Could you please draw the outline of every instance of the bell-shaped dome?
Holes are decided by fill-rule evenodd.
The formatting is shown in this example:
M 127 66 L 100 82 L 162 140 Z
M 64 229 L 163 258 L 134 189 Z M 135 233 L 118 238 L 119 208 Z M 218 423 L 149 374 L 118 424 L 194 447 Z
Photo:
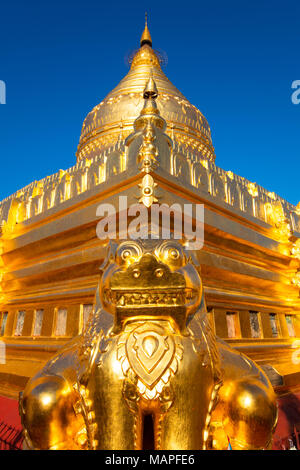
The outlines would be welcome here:
M 88 158 L 95 156 L 121 139 L 125 139 L 133 130 L 133 124 L 144 105 L 143 92 L 150 75 L 155 81 L 158 92 L 157 104 L 161 115 L 167 123 L 166 133 L 176 142 L 194 149 L 205 158 L 214 160 L 214 150 L 211 139 L 210 129 L 207 121 L 200 111 L 185 98 L 180 92 L 168 79 L 162 70 L 158 54 L 152 48 L 152 39 L 148 28 L 146 24 L 141 40 L 139 49 L 133 57 L 129 73 L 123 78 L 116 88 L 111 91 L 102 102 L 93 108 L 84 121 L 77 152 L 77 159 Z

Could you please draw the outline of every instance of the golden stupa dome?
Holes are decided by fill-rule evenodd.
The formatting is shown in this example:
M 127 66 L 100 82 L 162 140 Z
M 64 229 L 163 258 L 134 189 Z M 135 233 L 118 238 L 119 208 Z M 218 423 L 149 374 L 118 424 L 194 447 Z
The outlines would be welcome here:
M 143 92 L 150 75 L 154 78 L 158 91 L 157 105 L 162 117 L 166 120 L 167 126 L 166 133 L 177 143 L 197 150 L 202 157 L 215 160 L 214 150 L 211 139 L 210 129 L 207 121 L 200 111 L 185 98 L 180 92 L 168 79 L 162 70 L 158 54 L 153 50 L 150 32 L 146 23 L 140 42 L 140 47 L 133 58 L 129 72 L 121 81 L 106 97 L 102 102 L 93 108 L 84 121 L 77 152 L 77 159 L 90 158 L 95 156 L 121 139 L 125 139 L 133 130 L 133 124 L 144 105 Z

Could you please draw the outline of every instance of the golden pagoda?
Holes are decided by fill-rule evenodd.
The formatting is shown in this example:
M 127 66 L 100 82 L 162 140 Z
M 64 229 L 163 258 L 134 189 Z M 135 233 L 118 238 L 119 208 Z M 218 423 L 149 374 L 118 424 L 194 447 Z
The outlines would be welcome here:
M 204 246 L 196 252 L 196 263 L 200 266 L 206 309 L 211 331 L 235 351 L 246 355 L 264 372 L 276 395 L 279 416 L 272 447 L 280 449 L 280 441 L 300 432 L 300 209 L 256 184 L 216 166 L 210 128 L 206 119 L 167 78 L 162 69 L 160 57 L 152 47 L 152 39 L 146 22 L 139 48 L 132 60 L 129 72 L 107 96 L 89 112 L 83 124 L 74 166 L 32 183 L 0 202 L 0 329 L 2 352 L 0 364 L 0 416 L 2 402 L 17 407 L 19 392 L 23 391 L 27 383 L 52 357 L 56 357 L 68 342 L 84 332 L 95 305 L 95 294 L 99 282 L 100 266 L 106 258 L 107 240 L 97 237 L 98 209 L 100 204 L 109 204 L 119 209 L 119 196 L 126 196 L 128 206 L 141 202 L 148 210 L 153 203 L 173 205 L 204 204 Z

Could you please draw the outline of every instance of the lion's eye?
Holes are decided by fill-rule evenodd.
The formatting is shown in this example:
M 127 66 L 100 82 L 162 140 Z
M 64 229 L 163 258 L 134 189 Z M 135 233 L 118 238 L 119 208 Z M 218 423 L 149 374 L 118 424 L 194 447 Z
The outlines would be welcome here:
M 131 252 L 128 250 L 124 250 L 121 255 L 121 258 L 125 261 L 129 256 L 130 258 Z
M 172 249 L 169 249 L 169 253 L 168 253 L 171 258 L 175 260 L 177 260 L 180 256 L 180 254 L 178 250 L 174 248 L 170 248 Z
M 129 264 L 136 261 L 140 258 L 141 254 L 141 249 L 138 245 L 134 243 L 130 244 L 126 243 L 126 245 L 120 245 L 117 252 L 117 259 L 120 265 L 121 264 Z
M 164 241 L 159 247 L 157 251 L 157 254 L 161 261 L 169 265 L 174 268 L 178 268 L 181 267 L 184 261 L 184 254 L 182 250 L 181 246 L 173 241 Z

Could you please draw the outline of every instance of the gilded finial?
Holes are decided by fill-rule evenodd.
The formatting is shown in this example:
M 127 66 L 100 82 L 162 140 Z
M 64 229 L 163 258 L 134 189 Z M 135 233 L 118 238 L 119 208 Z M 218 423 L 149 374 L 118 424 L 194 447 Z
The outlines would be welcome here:
M 158 91 L 156 85 L 156 84 L 152 76 L 149 77 L 151 78 L 149 78 L 145 88 L 144 91 L 143 95 L 144 99 L 150 99 L 148 98 L 156 99 L 158 95 Z
M 153 77 L 151 73 L 144 89 L 143 95 L 145 102 L 144 101 L 144 106 L 141 112 L 141 115 L 146 115 L 150 114 L 152 115 L 154 114 L 159 115 L 159 112 L 157 107 L 156 100 L 156 99 L 158 95 L 158 91 Z M 160 116 L 159 117 L 159 119 L 163 119 Z
M 146 44 L 151 46 L 152 48 L 152 40 L 149 29 L 148 30 L 147 19 L 147 11 L 145 14 L 145 26 L 140 42 L 140 47 L 141 47 Z

